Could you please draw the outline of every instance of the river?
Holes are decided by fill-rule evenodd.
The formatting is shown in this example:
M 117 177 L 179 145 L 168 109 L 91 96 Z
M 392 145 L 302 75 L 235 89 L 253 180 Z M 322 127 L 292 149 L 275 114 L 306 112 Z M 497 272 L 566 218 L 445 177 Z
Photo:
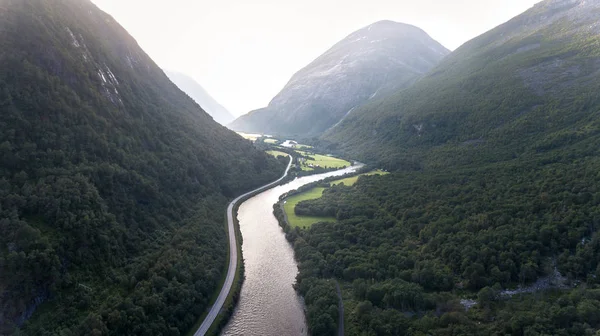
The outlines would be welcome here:
M 332 172 L 299 178 L 286 184 L 266 191 L 247 200 L 239 207 L 238 218 L 243 239 L 242 247 L 245 269 L 245 279 L 238 304 L 229 322 L 221 335 L 307 335 L 307 329 L 302 298 L 298 296 L 293 287 L 298 270 L 292 248 L 273 214 L 273 206 L 279 199 L 280 195 L 310 183 L 332 176 L 339 176 L 354 171 L 361 166 L 356 166 Z

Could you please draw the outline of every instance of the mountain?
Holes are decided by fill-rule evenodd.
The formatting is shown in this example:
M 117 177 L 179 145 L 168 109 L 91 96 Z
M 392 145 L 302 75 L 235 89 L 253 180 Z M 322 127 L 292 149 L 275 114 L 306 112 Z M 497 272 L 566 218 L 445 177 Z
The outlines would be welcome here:
M 446 58 L 413 87 L 362 106 L 321 138 L 329 145 L 366 160 L 377 160 L 391 167 L 423 167 L 437 161 L 440 167 L 446 167 L 448 162 L 467 163 L 508 160 L 522 155 L 540 153 L 559 147 L 571 145 L 597 135 L 599 122 L 598 113 L 600 106 L 596 93 L 600 87 L 600 50 L 597 46 L 600 40 L 600 25 L 597 20 L 600 7 L 599 1 L 567 0 L 543 1 L 521 15 L 465 44 Z
M 219 123 L 222 125 L 226 125 L 236 118 L 225 108 L 221 105 L 211 96 L 206 92 L 202 86 L 189 76 L 179 73 L 171 71 L 165 71 L 166 75 L 183 91 L 189 95 L 193 99 L 210 115 Z
M 87 0 L 0 0 L 0 233 L 0 334 L 51 335 L 175 335 L 187 333 L 207 307 L 221 280 L 227 260 L 227 237 L 223 213 L 229 198 L 277 178 L 285 165 L 273 159 L 233 132 L 218 124 L 191 99 L 177 88 L 118 23 Z
M 438 63 L 449 51 L 418 28 L 410 25 L 388 21 L 381 21 L 359 30 L 353 33 L 338 43 L 306 67 L 295 74 L 284 88 L 270 103 L 268 107 L 251 112 L 239 118 L 228 126 L 233 129 L 246 132 L 308 136 L 319 134 L 336 124 L 360 105 L 374 98 L 408 87 Z
M 600 0 L 553 0 L 542 2 L 521 15 L 461 46 L 410 88 L 361 106 L 314 145 L 390 169 L 391 175 L 362 177 L 352 186 L 333 185 L 323 191 L 321 198 L 299 203 L 294 212 L 337 219 L 289 232 L 299 269 L 296 286 L 305 299 L 310 334 L 336 335 L 336 285 L 344 289 L 345 332 L 349 335 L 588 335 L 600 334 L 600 173 Z

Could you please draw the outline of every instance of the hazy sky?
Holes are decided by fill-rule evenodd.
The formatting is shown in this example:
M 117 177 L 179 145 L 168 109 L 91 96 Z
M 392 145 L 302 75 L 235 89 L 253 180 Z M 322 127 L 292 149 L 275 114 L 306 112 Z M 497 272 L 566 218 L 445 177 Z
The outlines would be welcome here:
M 538 0 L 209 0 L 91 0 L 116 18 L 136 39 L 141 46 L 161 67 L 185 73 L 196 79 L 214 98 L 236 115 L 244 114 L 253 109 L 264 107 L 281 89 L 295 72 L 308 64 L 334 44 L 354 31 L 377 21 L 386 19 L 416 25 L 452 51 L 470 39 L 506 21 L 533 6 Z

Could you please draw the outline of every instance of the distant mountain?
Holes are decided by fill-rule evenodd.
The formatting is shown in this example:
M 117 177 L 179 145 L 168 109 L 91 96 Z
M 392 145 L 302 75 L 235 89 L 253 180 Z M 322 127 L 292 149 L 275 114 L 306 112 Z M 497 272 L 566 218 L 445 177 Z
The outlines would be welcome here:
M 237 119 L 228 126 L 239 131 L 306 136 L 319 134 L 336 124 L 354 109 L 370 100 L 407 87 L 436 65 L 449 51 L 418 28 L 410 25 L 388 21 L 381 21 L 352 33 L 306 67 L 295 74 L 286 86 L 270 103 L 268 107 L 251 112 Z
M 180 89 L 186 93 L 193 99 L 210 115 L 219 123 L 222 125 L 226 125 L 236 118 L 225 108 L 221 105 L 211 96 L 205 91 L 203 87 L 190 77 L 184 74 L 176 72 L 165 70 L 167 75 Z
M 227 256 L 227 237 L 224 222 L 224 212 L 229 198 L 276 178 L 283 169 L 283 164 L 273 159 L 233 132 L 218 124 L 191 99 L 175 86 L 118 23 L 87 0 L 0 0 L 0 335 L 185 335 L 207 307 L 222 278 Z
M 567 146 L 598 136 L 600 129 L 600 101 L 597 96 L 600 91 L 600 2 L 580 0 L 554 0 L 542 2 L 521 15 L 465 44 L 446 58 L 426 76 L 410 88 L 360 107 L 321 138 L 332 148 L 340 149 L 365 160 L 375 160 L 387 163 L 390 167 L 427 166 L 437 162 L 446 168 L 449 161 L 464 163 L 499 161 Z

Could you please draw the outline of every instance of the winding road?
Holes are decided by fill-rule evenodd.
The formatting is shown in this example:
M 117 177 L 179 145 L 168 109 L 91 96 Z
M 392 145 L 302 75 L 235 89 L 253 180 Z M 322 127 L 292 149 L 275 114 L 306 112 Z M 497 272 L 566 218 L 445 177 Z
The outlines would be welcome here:
M 194 336 L 204 336 L 211 327 L 222 308 L 230 292 L 234 280 L 237 267 L 238 257 L 238 252 L 235 229 L 233 209 L 239 201 L 251 195 L 259 193 L 276 185 L 286 177 L 292 164 L 292 158 L 290 155 L 290 160 L 286 169 L 281 178 L 273 182 L 242 195 L 233 200 L 229 205 L 227 209 L 227 214 L 230 255 L 228 269 L 226 279 L 217 299 L 199 328 L 194 334 Z

